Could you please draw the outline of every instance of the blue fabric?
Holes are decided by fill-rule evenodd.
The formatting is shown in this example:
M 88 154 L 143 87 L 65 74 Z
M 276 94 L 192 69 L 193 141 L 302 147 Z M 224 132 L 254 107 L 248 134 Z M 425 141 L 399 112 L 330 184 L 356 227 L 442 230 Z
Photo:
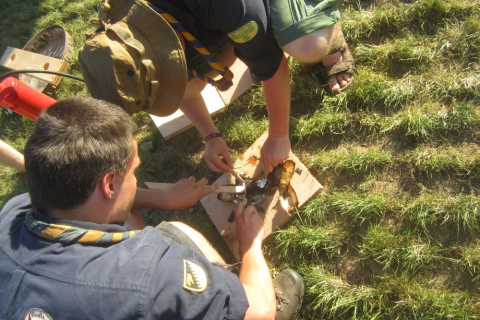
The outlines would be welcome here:
M 283 51 L 278 47 L 272 30 L 268 0 L 149 0 L 154 4 L 176 18 L 187 29 L 208 49 L 227 37 L 235 49 L 235 55 L 246 64 L 255 76 L 260 80 L 266 80 L 272 77 L 278 69 L 283 56 Z M 255 37 L 249 41 L 242 43 L 236 42 L 226 35 L 253 21 L 258 25 L 258 31 Z
M 0 277 L 0 319 L 22 319 L 30 308 L 41 308 L 56 319 L 243 319 L 248 304 L 244 290 L 237 276 L 221 268 L 213 266 L 201 255 L 187 248 L 165 239 L 157 229 L 148 227 L 135 236 L 120 243 L 105 247 L 89 246 L 78 244 L 64 245 L 39 238 L 27 230 L 24 224 L 25 213 L 32 207 L 27 193 L 9 200 L 0 213 Z M 191 261 L 205 270 L 208 278 L 208 285 L 206 290 L 200 293 L 188 291 L 183 288 L 183 260 Z M 129 230 L 128 226 L 116 225 L 93 225 L 96 229 L 106 231 Z M 37 219 L 43 215 L 36 214 Z M 86 226 L 78 222 L 78 226 Z

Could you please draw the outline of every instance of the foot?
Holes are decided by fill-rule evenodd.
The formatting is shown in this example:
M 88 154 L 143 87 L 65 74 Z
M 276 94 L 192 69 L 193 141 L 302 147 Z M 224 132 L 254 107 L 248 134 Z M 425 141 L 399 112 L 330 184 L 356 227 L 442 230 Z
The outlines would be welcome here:
M 275 319 L 278 320 L 293 320 L 300 309 L 302 303 L 304 290 L 304 283 L 302 277 L 298 273 L 291 269 L 287 269 L 274 278 L 273 282 L 275 287 L 275 292 L 277 299 L 277 311 Z
M 347 86 L 352 79 L 352 75 L 347 72 L 343 72 L 329 76 L 327 81 L 331 91 L 336 92 L 340 91 L 343 88 Z M 325 57 L 322 61 L 323 67 L 328 67 L 343 61 L 342 52 L 338 51 L 334 53 Z

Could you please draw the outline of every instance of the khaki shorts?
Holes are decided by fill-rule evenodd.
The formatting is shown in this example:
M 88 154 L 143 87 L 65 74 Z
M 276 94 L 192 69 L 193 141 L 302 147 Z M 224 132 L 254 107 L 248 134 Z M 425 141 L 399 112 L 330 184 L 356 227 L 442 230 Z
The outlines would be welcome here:
M 337 7 L 342 0 L 270 0 L 270 6 L 272 22 L 275 37 L 278 44 L 281 47 L 302 36 L 323 28 L 328 27 L 336 23 L 340 18 L 340 13 Z
M 164 237 L 169 239 L 179 244 L 187 247 L 200 254 L 204 255 L 208 260 L 216 265 L 222 266 L 226 266 L 225 261 L 206 238 L 194 229 L 183 223 L 179 222 L 168 222 L 164 221 L 155 228 L 160 231 Z

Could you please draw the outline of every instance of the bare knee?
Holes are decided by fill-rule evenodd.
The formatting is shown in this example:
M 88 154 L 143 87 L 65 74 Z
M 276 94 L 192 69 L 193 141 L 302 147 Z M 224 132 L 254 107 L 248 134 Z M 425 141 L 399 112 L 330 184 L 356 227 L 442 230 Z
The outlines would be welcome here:
M 305 63 L 315 63 L 320 61 L 328 54 L 329 48 L 330 32 L 329 28 L 324 28 L 305 35 L 283 46 L 282 49 L 288 54 L 298 60 Z

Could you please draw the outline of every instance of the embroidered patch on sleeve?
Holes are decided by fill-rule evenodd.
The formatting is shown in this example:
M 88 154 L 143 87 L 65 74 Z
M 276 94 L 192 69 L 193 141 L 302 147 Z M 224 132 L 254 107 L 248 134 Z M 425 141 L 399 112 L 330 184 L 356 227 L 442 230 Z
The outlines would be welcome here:
M 29 310 L 28 310 L 24 317 L 24 320 L 53 320 L 51 316 L 45 311 L 39 308 L 33 308 Z
M 183 288 L 190 291 L 198 292 L 202 292 L 206 289 L 207 285 L 207 277 L 205 271 L 201 267 L 197 265 L 192 262 L 185 260 L 183 260 L 184 264 L 184 281 Z
M 254 38 L 258 32 L 258 26 L 256 22 L 254 21 L 250 21 L 238 29 L 228 34 L 228 35 L 234 42 L 239 43 L 244 43 Z

